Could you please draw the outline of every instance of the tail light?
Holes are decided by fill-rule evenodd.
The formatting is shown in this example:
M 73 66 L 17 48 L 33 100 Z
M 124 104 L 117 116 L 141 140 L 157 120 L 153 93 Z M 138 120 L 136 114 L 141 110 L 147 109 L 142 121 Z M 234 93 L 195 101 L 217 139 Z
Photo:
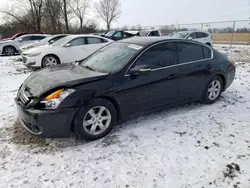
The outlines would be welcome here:
M 211 38 L 213 41 L 213 37 L 211 33 Z

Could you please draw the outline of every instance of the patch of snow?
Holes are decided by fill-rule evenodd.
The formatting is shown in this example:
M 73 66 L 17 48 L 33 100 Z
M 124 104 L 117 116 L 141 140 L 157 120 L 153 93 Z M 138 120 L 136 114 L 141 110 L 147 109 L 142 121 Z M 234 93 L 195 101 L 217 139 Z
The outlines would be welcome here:
M 215 187 L 222 188 L 235 187 L 250 188 L 250 137 L 250 48 L 245 46 L 237 46 L 233 48 L 215 45 L 216 48 L 235 60 L 237 65 L 237 72 L 235 81 L 229 89 L 223 93 L 219 101 L 211 105 L 206 105 L 199 103 L 193 103 L 130 120 L 116 126 L 112 133 L 102 139 L 92 142 L 86 142 L 78 140 L 73 136 L 67 139 L 46 139 L 31 135 L 23 129 L 18 121 L 14 100 L 17 91 L 22 82 L 31 73 L 22 64 L 19 57 L 0 57 L 0 171 L 0 187 L 68 187 L 123 188 L 127 187 L 134 188 L 160 188 L 164 187 L 185 188 Z

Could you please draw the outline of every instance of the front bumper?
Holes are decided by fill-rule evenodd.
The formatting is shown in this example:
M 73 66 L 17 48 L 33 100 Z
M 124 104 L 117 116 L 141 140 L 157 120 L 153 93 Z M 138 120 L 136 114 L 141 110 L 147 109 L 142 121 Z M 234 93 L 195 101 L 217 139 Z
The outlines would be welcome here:
M 23 64 L 28 67 L 39 67 L 37 65 L 37 61 L 36 57 L 29 57 L 22 55 L 21 54 L 22 58 Z
M 48 138 L 55 138 L 68 137 L 70 134 L 72 125 L 74 118 L 75 114 L 79 110 L 75 108 L 63 109 L 59 109 L 51 111 L 47 110 L 27 109 L 23 108 L 22 106 L 18 100 L 15 100 L 15 101 L 17 105 L 18 116 L 21 123 L 26 130 L 35 135 L 41 135 Z

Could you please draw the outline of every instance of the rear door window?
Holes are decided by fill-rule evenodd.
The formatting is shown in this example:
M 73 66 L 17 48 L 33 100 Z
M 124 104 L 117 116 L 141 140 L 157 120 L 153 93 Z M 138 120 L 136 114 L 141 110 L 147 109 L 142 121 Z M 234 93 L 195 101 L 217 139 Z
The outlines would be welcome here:
M 203 47 L 204 58 L 207 59 L 212 57 L 211 49 L 208 48 L 203 46 L 202 49 Z
M 33 37 L 32 35 L 32 40 L 41 40 L 47 37 L 45 36 L 38 36 L 34 35 Z
M 149 35 L 150 36 L 160 36 L 159 31 L 151 31 Z
M 204 38 L 208 37 L 208 34 L 206 33 L 201 32 L 197 32 L 196 35 L 197 38 Z
M 70 42 L 71 46 L 76 46 L 85 45 L 86 44 L 85 39 L 84 37 L 82 37 L 74 39 Z
M 105 41 L 103 39 L 95 37 L 87 37 L 87 44 L 95 44 L 102 43 Z
M 190 43 L 186 43 L 182 42 L 184 43 L 177 43 L 177 49 L 179 61 L 179 64 L 183 64 L 184 63 L 196 61 L 204 59 L 203 52 L 203 47 L 201 45 Z
M 28 41 L 32 40 L 32 36 L 26 36 L 22 38 L 22 41 Z
M 163 44 L 158 44 L 152 47 L 142 54 L 139 58 L 136 63 L 136 65 L 146 65 L 150 67 L 148 68 L 154 69 L 166 67 L 174 64 L 175 62 L 175 47 L 173 43 L 161 43 Z

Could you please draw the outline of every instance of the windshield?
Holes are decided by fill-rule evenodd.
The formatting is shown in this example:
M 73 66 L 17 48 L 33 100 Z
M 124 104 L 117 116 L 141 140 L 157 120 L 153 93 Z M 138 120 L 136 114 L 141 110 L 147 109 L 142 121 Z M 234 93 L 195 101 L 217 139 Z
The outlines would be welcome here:
M 16 34 L 10 38 L 14 40 L 15 39 L 24 34 L 21 33 L 18 33 Z
M 112 35 L 116 32 L 114 31 L 110 31 L 104 35 L 109 37 L 114 36 Z
M 180 38 L 185 39 L 189 33 L 187 32 L 178 32 L 174 34 L 171 36 L 174 38 Z
M 75 38 L 75 36 L 73 35 L 69 35 L 71 36 L 67 36 L 60 39 L 56 41 L 51 45 L 53 46 L 61 46 L 68 42 L 69 41 Z
M 48 43 L 54 36 L 50 36 L 48 37 L 47 37 L 41 40 L 40 42 L 44 43 Z
M 138 45 L 127 43 L 113 43 L 99 50 L 85 60 L 83 61 L 82 66 L 94 70 L 101 72 L 110 73 L 116 72 L 120 70 L 138 53 L 143 47 Z
M 148 36 L 148 35 L 150 31 L 147 31 L 143 30 L 145 31 L 140 31 L 139 34 L 141 36 Z

